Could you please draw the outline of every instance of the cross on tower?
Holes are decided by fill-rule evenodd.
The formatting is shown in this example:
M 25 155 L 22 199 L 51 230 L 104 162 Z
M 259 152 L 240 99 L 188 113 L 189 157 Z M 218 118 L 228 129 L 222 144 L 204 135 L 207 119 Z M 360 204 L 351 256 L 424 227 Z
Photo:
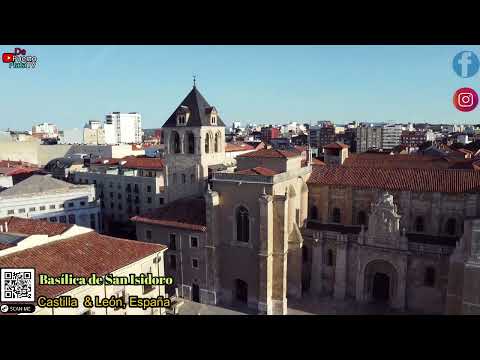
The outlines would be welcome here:
M 196 85 L 196 75 L 193 75 L 193 86 L 195 89 Z

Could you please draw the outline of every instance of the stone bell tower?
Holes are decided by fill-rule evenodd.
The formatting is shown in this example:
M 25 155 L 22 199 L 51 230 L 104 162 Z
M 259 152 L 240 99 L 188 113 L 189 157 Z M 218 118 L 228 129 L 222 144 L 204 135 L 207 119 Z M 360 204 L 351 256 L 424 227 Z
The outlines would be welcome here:
M 194 83 L 192 89 L 167 120 L 162 128 L 164 134 L 165 152 L 165 183 L 169 192 L 168 197 L 169 202 L 185 196 L 202 195 L 206 188 L 206 183 L 209 173 L 209 167 L 214 165 L 223 164 L 225 160 L 225 125 L 219 115 L 218 110 L 207 102 Z

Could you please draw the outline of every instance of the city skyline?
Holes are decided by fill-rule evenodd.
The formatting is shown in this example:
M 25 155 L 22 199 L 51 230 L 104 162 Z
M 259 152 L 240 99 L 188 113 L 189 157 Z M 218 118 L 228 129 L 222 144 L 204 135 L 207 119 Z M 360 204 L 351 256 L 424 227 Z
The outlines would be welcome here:
M 142 116 L 143 128 L 160 128 L 193 85 L 193 75 L 196 75 L 196 85 L 218 110 L 228 126 L 237 120 L 244 126 L 248 123 L 282 124 L 292 122 L 316 124 L 320 120 L 329 120 L 337 124 L 345 124 L 353 121 L 362 122 L 428 123 L 435 124 L 478 124 L 480 119 L 476 112 L 462 113 L 456 110 L 452 103 L 453 92 L 462 87 L 476 88 L 478 75 L 468 78 L 459 78 L 452 69 L 452 60 L 459 51 L 470 50 L 480 54 L 479 46 L 35 46 L 21 45 L 29 54 L 37 56 L 39 64 L 33 69 L 10 69 L 5 63 L 0 69 L 3 86 L 0 91 L 3 102 L 2 129 L 30 130 L 33 124 L 48 122 L 57 124 L 60 129 L 80 128 L 90 120 L 103 120 L 108 112 L 139 112 Z M 0 45 L 1 53 L 12 51 L 17 45 L 8 46 Z

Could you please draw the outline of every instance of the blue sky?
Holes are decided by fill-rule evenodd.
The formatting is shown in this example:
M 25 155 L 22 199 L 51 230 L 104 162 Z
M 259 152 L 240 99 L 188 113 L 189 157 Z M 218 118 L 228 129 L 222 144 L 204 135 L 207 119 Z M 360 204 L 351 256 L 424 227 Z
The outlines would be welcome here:
M 32 124 L 46 121 L 55 123 L 62 128 L 82 127 L 89 119 L 103 120 L 106 113 L 113 111 L 129 112 L 136 111 L 142 114 L 144 128 L 161 127 L 171 113 L 192 87 L 192 75 L 197 74 L 197 86 L 210 104 L 216 106 L 228 126 L 234 121 L 262 123 L 284 123 L 292 121 L 315 123 L 320 120 L 331 120 L 338 124 L 355 121 L 480 123 L 480 107 L 469 113 L 460 113 L 452 104 L 453 93 L 460 87 L 471 87 L 480 92 L 480 73 L 469 79 L 459 78 L 452 69 L 451 62 L 457 52 L 470 49 L 480 56 L 480 46 L 139 46 L 22 46 L 14 45 L 0 45 L 0 53 L 11 51 L 16 47 L 26 48 L 27 53 L 39 57 L 36 69 L 9 69 L 7 64 L 0 63 L 1 129 L 31 129 Z

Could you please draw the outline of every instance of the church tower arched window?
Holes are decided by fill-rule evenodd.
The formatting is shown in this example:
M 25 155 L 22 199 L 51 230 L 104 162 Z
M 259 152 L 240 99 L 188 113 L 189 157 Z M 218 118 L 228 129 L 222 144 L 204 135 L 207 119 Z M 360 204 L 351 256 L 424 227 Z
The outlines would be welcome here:
M 414 227 L 416 232 L 424 232 L 424 221 L 423 217 L 419 216 L 418 216 L 415 221 Z
M 237 241 L 244 242 L 248 242 L 249 240 L 249 215 L 248 211 L 245 207 L 241 206 L 237 209 L 236 216 L 236 225 Z
M 175 131 L 173 131 L 171 136 L 172 140 L 171 141 L 171 152 L 176 153 L 180 153 L 181 151 L 180 137 L 178 133 Z
M 195 139 L 193 133 L 189 132 L 187 138 L 188 149 L 187 149 L 189 154 L 194 154 L 195 152 Z

